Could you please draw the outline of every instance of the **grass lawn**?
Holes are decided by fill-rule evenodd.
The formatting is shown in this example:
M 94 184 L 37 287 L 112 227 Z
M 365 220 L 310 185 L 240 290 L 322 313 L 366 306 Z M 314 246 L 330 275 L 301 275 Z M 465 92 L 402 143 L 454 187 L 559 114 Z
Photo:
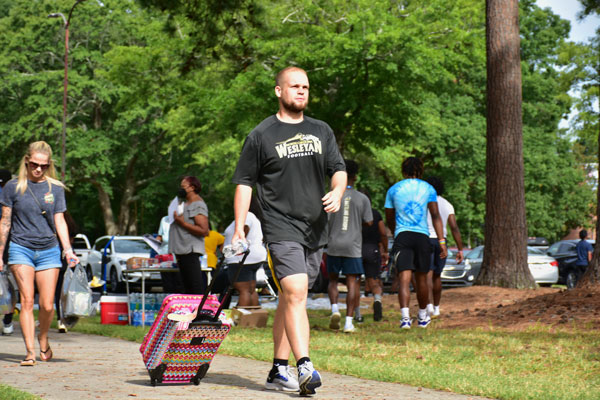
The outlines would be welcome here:
M 3 400 L 36 400 L 41 398 L 33 395 L 16 389 L 7 385 L 0 383 L 0 398 Z
M 414 329 L 402 332 L 398 327 L 399 316 L 390 311 L 386 315 L 390 322 L 372 323 L 369 315 L 354 335 L 328 330 L 328 310 L 309 311 L 311 330 L 311 359 L 319 369 L 342 374 L 381 381 L 402 383 L 458 393 L 504 399 L 600 399 L 600 336 L 596 331 L 574 329 L 555 332 L 544 326 L 538 326 L 524 332 L 509 332 L 491 327 L 467 330 L 450 330 L 436 329 L 435 322 L 427 329 Z M 220 349 L 219 353 L 271 362 L 272 355 L 271 324 L 266 328 L 234 328 Z M 99 316 L 81 320 L 73 330 L 84 333 L 97 334 L 141 342 L 148 328 L 99 324 Z M 270 324 L 274 314 L 270 311 Z

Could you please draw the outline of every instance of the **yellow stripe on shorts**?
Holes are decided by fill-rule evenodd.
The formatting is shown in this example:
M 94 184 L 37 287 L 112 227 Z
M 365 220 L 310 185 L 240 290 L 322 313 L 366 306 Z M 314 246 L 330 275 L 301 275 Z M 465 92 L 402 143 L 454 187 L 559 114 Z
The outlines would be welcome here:
M 267 247 L 267 251 L 268 265 L 272 274 L 273 279 L 277 287 L 279 292 L 282 292 L 281 286 L 279 281 L 275 273 L 273 264 L 269 249 Z

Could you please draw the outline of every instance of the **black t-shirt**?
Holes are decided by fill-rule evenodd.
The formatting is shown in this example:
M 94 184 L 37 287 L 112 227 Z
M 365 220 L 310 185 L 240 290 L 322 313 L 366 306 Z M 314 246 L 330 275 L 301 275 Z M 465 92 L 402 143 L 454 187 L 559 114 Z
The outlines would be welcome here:
M 381 215 L 378 211 L 373 208 L 372 211 L 373 217 L 373 221 L 372 225 L 368 226 L 363 225 L 362 230 L 362 237 L 363 247 L 366 245 L 378 245 L 380 241 L 380 235 L 378 225 L 382 219 Z
M 345 165 L 339 150 L 332 130 L 326 123 L 306 116 L 301 123 L 293 124 L 282 122 L 274 114 L 260 123 L 246 138 L 233 179 L 234 184 L 256 186 L 258 198 L 263 212 L 262 229 L 267 242 L 287 240 L 297 242 L 314 249 L 327 243 L 327 216 L 324 210 L 321 199 L 325 193 L 326 176 L 331 177 L 336 171 L 345 171 Z

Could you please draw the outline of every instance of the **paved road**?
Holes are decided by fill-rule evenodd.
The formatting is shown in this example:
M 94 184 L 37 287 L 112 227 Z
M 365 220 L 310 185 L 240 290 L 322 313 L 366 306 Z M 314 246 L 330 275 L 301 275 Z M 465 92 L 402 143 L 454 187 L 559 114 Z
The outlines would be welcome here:
M 151 386 L 138 349 L 140 344 L 117 339 L 73 333 L 61 334 L 51 331 L 50 340 L 55 358 L 49 363 L 39 363 L 33 367 L 20 367 L 19 362 L 24 356 L 24 345 L 16 323 L 13 336 L 0 336 L 0 382 L 7 384 L 46 399 L 69 400 L 101 399 L 106 400 L 131 398 L 142 399 L 200 399 L 204 398 L 227 399 L 276 399 L 295 398 L 299 395 L 263 390 L 264 379 L 270 367 L 269 363 L 217 354 L 206 376 L 199 386 L 189 385 L 167 385 Z M 390 383 L 383 383 L 324 372 L 323 376 L 324 386 L 318 389 L 315 398 L 324 399 L 377 399 L 456 400 L 481 399 L 473 396 L 466 396 Z

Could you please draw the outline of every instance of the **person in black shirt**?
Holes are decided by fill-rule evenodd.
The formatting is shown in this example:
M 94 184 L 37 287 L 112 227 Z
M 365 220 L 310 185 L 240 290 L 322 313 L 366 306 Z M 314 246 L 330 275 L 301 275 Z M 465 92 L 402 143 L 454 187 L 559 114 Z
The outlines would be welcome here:
M 321 386 L 321 378 L 309 358 L 309 324 L 306 309 L 307 292 L 318 276 L 323 247 L 327 241 L 327 213 L 337 211 L 347 182 L 344 162 L 338 149 L 332 129 L 324 122 L 306 116 L 302 113 L 308 103 L 309 83 L 305 70 L 295 67 L 288 67 L 277 74 L 275 92 L 279 102 L 279 111 L 261 122 L 246 138 L 233 179 L 237 185 L 234 202 L 235 218 L 235 232 L 231 241 L 245 240 L 244 227 L 252 193 L 252 187 L 256 186 L 258 198 L 263 214 L 262 225 L 264 238 L 268 245 L 274 273 L 281 289 L 273 326 L 274 348 L 274 362 L 265 385 L 266 389 L 293 391 L 300 390 L 301 395 L 314 394 L 317 387 Z M 297 360 L 298 382 L 291 374 L 287 362 L 291 350 Z M 331 191 L 325 193 L 326 176 L 331 178 Z
M 373 309 L 374 313 L 373 315 L 374 321 L 380 321 L 382 318 L 382 300 L 383 290 L 380 278 L 381 266 L 387 264 L 389 259 L 388 246 L 388 239 L 386 229 L 381 214 L 376 210 L 372 208 L 373 220 L 373 224 L 369 226 L 362 226 L 362 257 L 365 274 L 366 285 L 374 295 Z

